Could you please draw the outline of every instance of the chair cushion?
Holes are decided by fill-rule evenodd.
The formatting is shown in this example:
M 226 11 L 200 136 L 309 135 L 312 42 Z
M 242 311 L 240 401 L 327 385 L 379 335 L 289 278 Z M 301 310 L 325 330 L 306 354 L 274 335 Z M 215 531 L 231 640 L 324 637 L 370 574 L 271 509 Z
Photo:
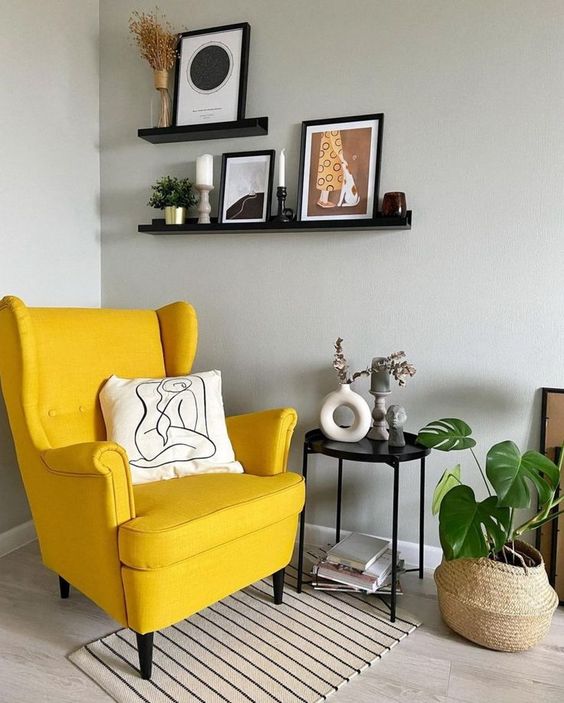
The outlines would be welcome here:
M 227 431 L 221 388 L 221 372 L 215 370 L 180 377 L 123 379 L 113 375 L 100 391 L 100 402 L 107 430 L 107 438 L 123 447 L 127 452 L 133 485 L 195 474 L 214 473 L 243 473 L 243 467 L 237 462 Z
M 122 563 L 133 568 L 151 570 L 169 566 L 285 519 L 300 512 L 304 502 L 304 483 L 301 476 L 289 472 L 266 477 L 243 474 L 211 474 L 181 477 L 177 479 L 133 486 L 137 517 L 119 528 L 119 550 Z

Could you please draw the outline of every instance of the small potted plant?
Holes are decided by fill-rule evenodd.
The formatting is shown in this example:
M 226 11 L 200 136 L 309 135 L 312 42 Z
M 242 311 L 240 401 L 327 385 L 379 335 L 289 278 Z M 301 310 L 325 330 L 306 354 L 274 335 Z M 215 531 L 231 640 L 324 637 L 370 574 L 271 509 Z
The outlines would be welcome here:
M 462 483 L 460 464 L 445 471 L 434 491 L 432 512 L 439 515 L 439 530 L 444 559 L 435 572 L 439 604 L 443 619 L 454 630 L 468 639 L 491 649 L 506 651 L 519 651 L 529 648 L 541 640 L 548 630 L 558 599 L 548 580 L 541 554 L 519 538 L 526 533 L 537 529 L 564 512 L 558 509 L 564 498 L 556 498 L 562 467 L 562 458 L 558 467 L 545 456 L 535 451 L 521 452 L 513 442 L 508 440 L 496 444 L 488 451 L 484 471 L 473 449 L 476 444 L 470 427 L 463 420 L 447 418 L 428 423 L 418 434 L 417 441 L 425 447 L 446 451 L 470 450 L 480 473 L 488 496 L 481 500 L 477 499 L 472 488 Z M 536 512 L 519 525 L 515 513 L 517 509 L 531 509 Z
M 185 223 L 187 209 L 196 204 L 197 198 L 193 190 L 192 184 L 188 178 L 181 179 L 170 176 L 164 176 L 156 181 L 152 188 L 152 193 L 147 205 L 151 207 L 164 210 L 165 216 L 165 223 L 169 225 Z

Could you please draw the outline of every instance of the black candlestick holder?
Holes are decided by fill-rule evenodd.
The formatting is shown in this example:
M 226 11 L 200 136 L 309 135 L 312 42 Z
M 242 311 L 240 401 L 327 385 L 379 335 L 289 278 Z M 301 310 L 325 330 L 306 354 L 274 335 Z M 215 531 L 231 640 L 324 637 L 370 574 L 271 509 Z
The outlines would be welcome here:
M 278 205 L 277 215 L 273 218 L 273 222 L 284 223 L 288 223 L 292 221 L 294 214 L 293 210 L 285 207 L 286 198 L 287 194 L 287 189 L 283 186 L 278 186 L 276 194 L 277 195 Z

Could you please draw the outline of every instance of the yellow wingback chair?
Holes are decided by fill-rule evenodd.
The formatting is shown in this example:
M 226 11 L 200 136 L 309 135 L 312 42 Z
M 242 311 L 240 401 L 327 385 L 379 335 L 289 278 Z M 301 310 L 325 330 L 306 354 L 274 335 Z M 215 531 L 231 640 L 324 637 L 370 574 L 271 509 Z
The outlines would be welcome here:
M 58 574 L 62 597 L 68 597 L 70 583 L 120 623 L 137 632 L 141 676 L 151 677 L 153 634 L 265 576 L 273 574 L 275 603 L 282 602 L 283 570 L 291 558 L 299 515 L 304 503 L 304 485 L 300 476 L 286 471 L 289 447 L 296 420 L 294 409 L 277 409 L 226 418 L 236 457 L 244 466 L 245 474 L 206 474 L 132 486 L 125 449 L 107 439 L 98 396 L 103 383 L 113 374 L 127 378 L 176 376 L 190 373 L 197 345 L 197 317 L 191 305 L 180 301 L 156 310 L 140 310 L 29 308 L 15 296 L 0 300 L 0 377 L 19 464 L 37 532 L 44 564 Z

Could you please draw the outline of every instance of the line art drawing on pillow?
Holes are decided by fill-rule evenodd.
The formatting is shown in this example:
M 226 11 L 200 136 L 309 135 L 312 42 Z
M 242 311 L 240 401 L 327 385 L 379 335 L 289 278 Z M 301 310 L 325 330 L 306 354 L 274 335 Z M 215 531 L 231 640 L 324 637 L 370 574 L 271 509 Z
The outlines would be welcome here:
M 138 384 L 135 391 L 140 401 L 140 420 L 135 431 L 135 445 L 139 453 L 138 457 L 130 458 L 129 463 L 139 468 L 155 468 L 169 464 L 211 458 L 216 452 L 216 446 L 209 436 L 207 423 L 206 390 L 204 379 L 196 377 L 145 381 Z M 187 458 L 186 448 L 191 450 Z

